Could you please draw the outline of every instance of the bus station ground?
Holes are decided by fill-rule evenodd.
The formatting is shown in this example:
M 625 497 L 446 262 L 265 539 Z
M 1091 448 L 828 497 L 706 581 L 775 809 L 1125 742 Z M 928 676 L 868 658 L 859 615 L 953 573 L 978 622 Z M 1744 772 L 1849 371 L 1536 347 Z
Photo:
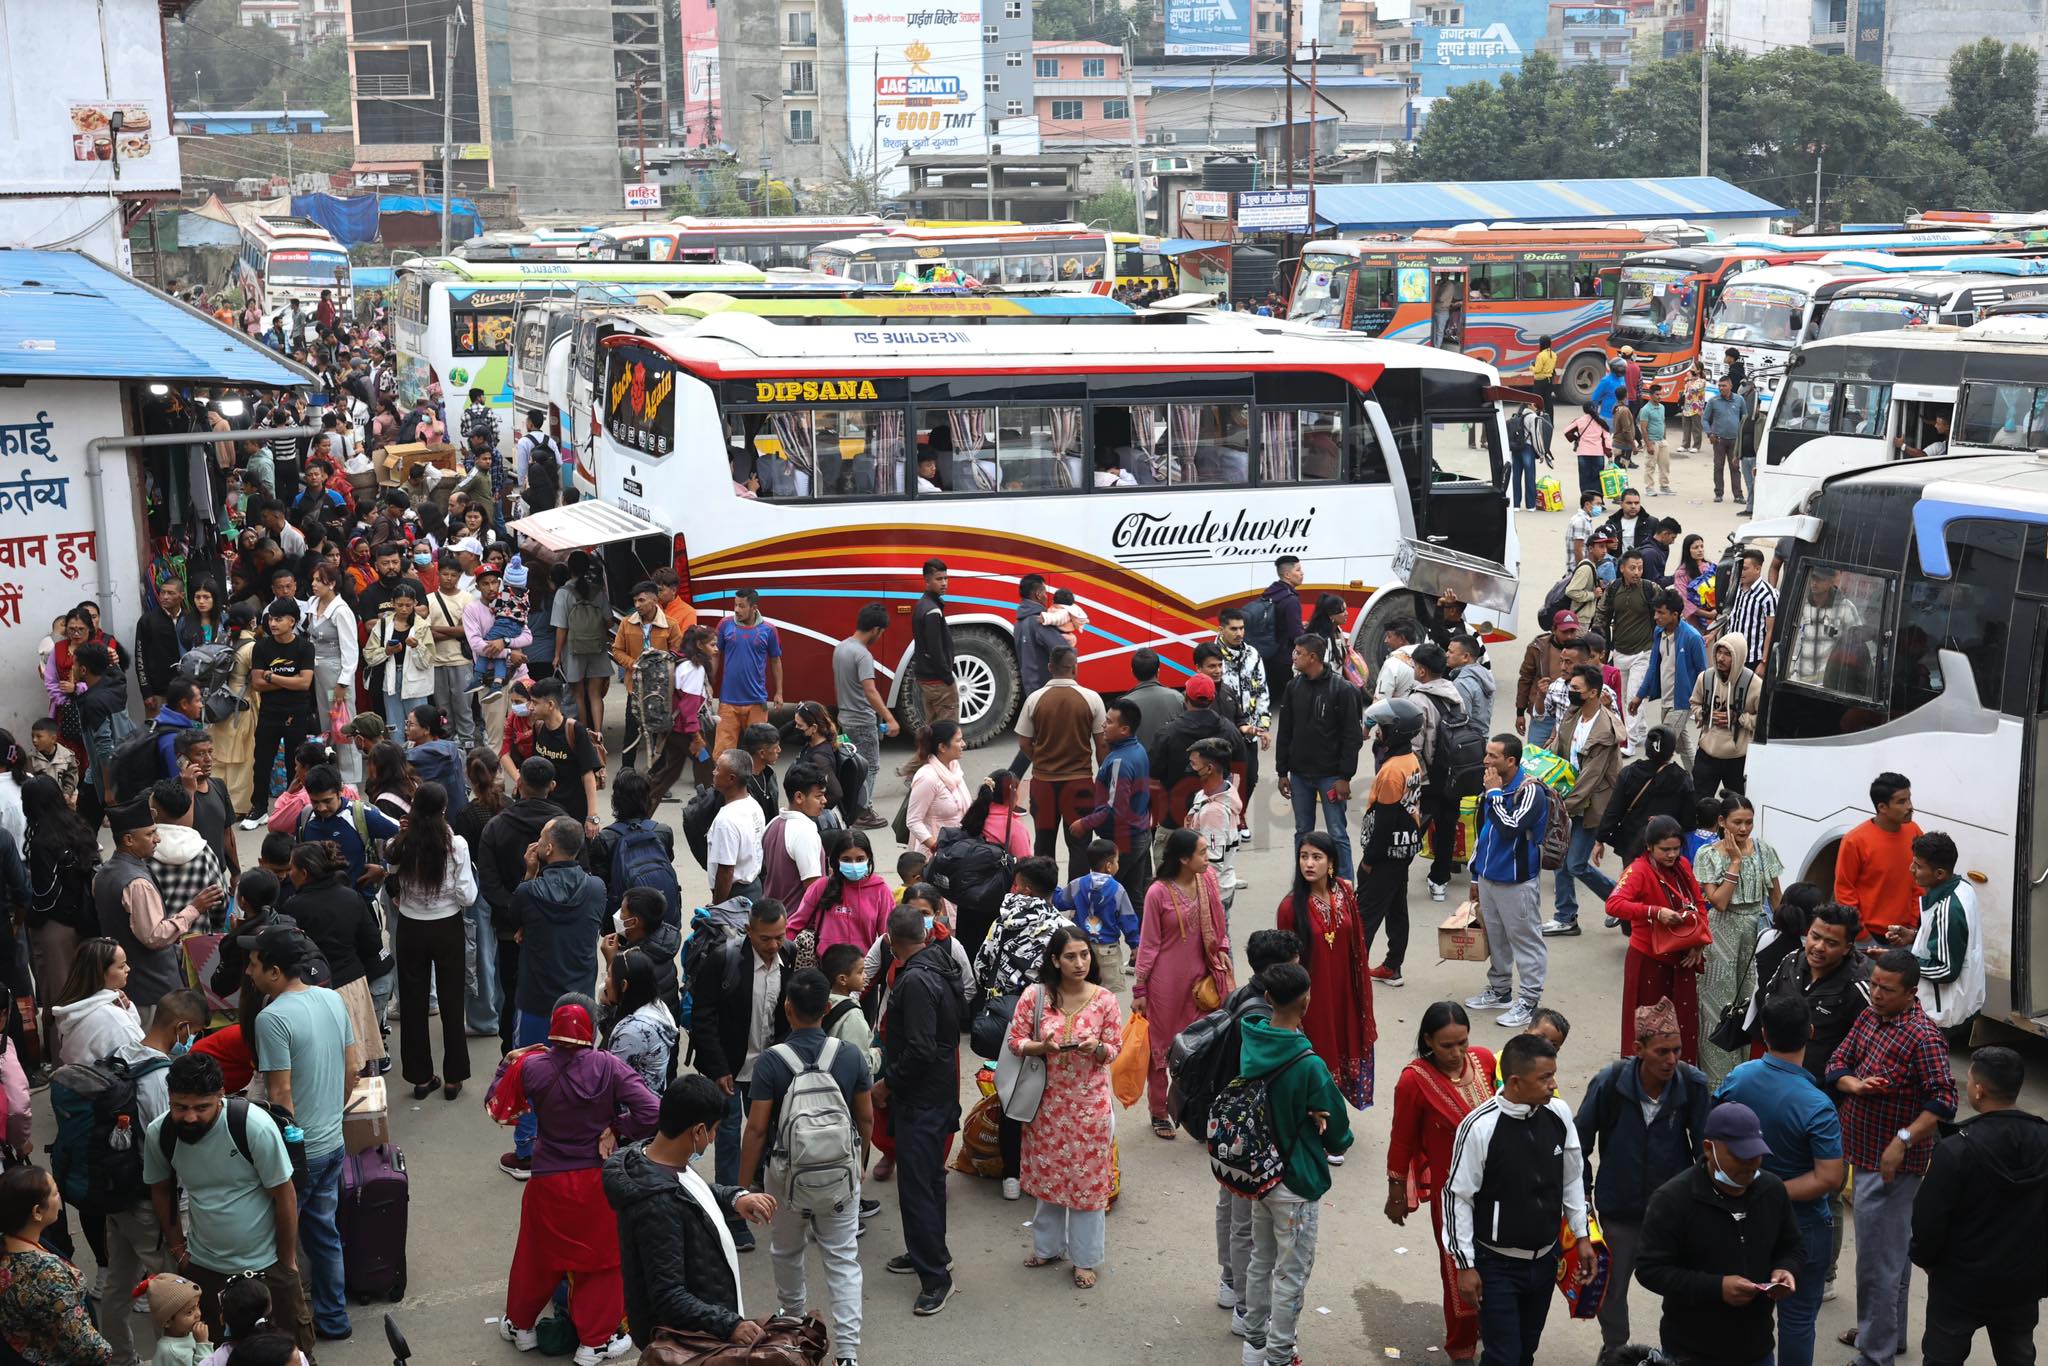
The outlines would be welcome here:
M 998 1183 L 953 1172 L 948 1183 L 949 1236 L 960 1294 L 934 1319 L 913 1318 L 914 1279 L 884 1275 L 881 1263 L 903 1250 L 894 1183 L 868 1183 L 883 1207 L 863 1239 L 865 1364 L 1099 1359 L 1153 1366 L 1232 1366 L 1242 1346 L 1215 1300 L 1214 1181 L 1198 1142 L 1154 1138 L 1141 1105 L 1118 1113 L 1122 1194 L 1108 1221 L 1109 1257 L 1097 1289 L 1079 1292 L 1067 1275 L 1025 1269 L 1031 1201 L 1003 1202 Z M 1436 959 L 1434 929 L 1465 892 L 1461 874 L 1447 903 L 1429 902 L 1419 869 L 1410 878 L 1411 947 L 1402 987 L 1375 990 L 1377 1104 L 1353 1120 L 1358 1140 L 1323 1204 L 1319 1244 L 1301 1326 L 1300 1355 L 1313 1366 L 1355 1366 L 1372 1360 L 1442 1361 L 1439 1277 L 1426 1209 L 1396 1228 L 1383 1215 L 1385 1158 L 1395 1080 L 1414 1050 L 1418 1017 L 1433 1000 L 1471 996 L 1483 981 L 1484 965 Z M 414 1101 L 393 1075 L 391 1127 L 412 1176 L 407 1299 L 398 1304 L 352 1305 L 354 1340 L 319 1344 L 321 1366 L 370 1366 L 390 1360 L 381 1320 L 391 1312 L 410 1341 L 416 1366 L 509 1363 L 522 1357 L 496 1335 L 523 1187 L 496 1169 L 511 1133 L 485 1116 L 482 1093 L 495 1064 L 495 1039 L 471 1040 L 476 1081 L 458 1102 Z M 1553 941 L 1546 1005 L 1563 1011 L 1574 1027 L 1559 1066 L 1562 1093 L 1574 1106 L 1592 1076 L 1615 1057 L 1625 937 L 1590 918 L 1583 937 Z M 1254 841 L 1237 859 L 1249 886 L 1239 893 L 1230 920 L 1242 976 L 1244 937 L 1268 926 L 1291 881 L 1291 818 L 1268 778 L 1254 798 Z M 1542 595 L 1563 571 L 1566 513 L 1517 513 L 1524 576 L 1512 641 L 1492 647 L 1497 730 L 1512 728 L 1514 678 Z M 1739 503 L 1713 503 L 1710 454 L 1672 459 L 1675 497 L 1648 499 L 1649 508 L 1705 535 L 1712 555 L 1742 519 Z M 1853 1222 L 1843 1249 L 1838 1298 L 1822 1306 L 1815 1361 L 1840 1364 L 1854 1355 L 1833 1338 L 1855 1322 Z M 1561 1295 L 1552 1307 L 1540 1359 L 1590 1365 L 1601 1350 L 1597 1325 L 1568 1319 Z M 757 1317 L 776 1307 L 766 1236 L 741 1262 L 746 1312 Z M 2048 1045 L 2026 1038 L 2028 1110 L 2048 1108 Z M 1632 1287 L 1633 1340 L 1656 1343 L 1659 1300 Z M 885 747 L 885 775 L 875 809 L 893 811 L 904 781 L 892 771 L 908 754 L 900 740 Z M 1007 737 L 962 760 L 971 780 L 1009 762 L 1015 747 Z M 1926 1279 L 1914 1275 L 1908 1359 L 1917 1359 Z M 1496 1050 L 1508 1035 L 1486 1014 L 1474 1019 L 1473 1042 Z M 1470 460 L 1459 428 L 1436 435 L 1447 464 Z M 892 870 L 899 848 L 887 830 L 872 832 L 880 869 Z M 1574 462 L 1560 454 L 1555 465 L 1570 508 L 1576 507 Z M 54 1132 L 45 1091 L 35 1097 L 38 1141 Z M 701 872 L 686 855 L 680 862 L 686 897 L 702 887 Z M 972 1104 L 974 1059 L 962 1039 L 963 1097 Z M 823 1275 L 813 1255 L 808 1278 L 815 1308 L 823 1308 Z M 137 1315 L 138 1352 L 150 1351 L 147 1319 Z M 253 864 L 257 836 L 242 833 L 244 864 Z M 613 689 L 613 753 L 623 715 Z M 1113 980 L 1128 1004 L 1128 978 Z

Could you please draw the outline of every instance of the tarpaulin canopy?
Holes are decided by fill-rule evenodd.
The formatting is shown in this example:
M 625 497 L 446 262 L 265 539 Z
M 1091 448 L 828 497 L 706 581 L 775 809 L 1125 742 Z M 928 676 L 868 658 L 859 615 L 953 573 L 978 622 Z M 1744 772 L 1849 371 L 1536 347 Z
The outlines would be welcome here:
M 295 195 L 291 200 L 291 213 L 319 224 L 347 247 L 376 240 L 378 233 L 379 203 L 376 195 L 363 195 L 344 198 L 326 194 Z

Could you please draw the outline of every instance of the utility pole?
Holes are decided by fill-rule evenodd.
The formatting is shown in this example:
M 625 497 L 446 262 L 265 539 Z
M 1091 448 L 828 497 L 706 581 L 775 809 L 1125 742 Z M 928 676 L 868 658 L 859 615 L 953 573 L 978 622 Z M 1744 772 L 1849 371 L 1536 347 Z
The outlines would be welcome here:
M 1814 212 L 1813 230 L 1816 234 L 1820 233 L 1822 225 L 1822 170 L 1825 148 L 1824 144 L 1816 145 L 1816 165 L 1814 187 Z
M 1698 174 L 1702 177 L 1709 175 L 1709 78 L 1711 41 L 1703 42 L 1700 57 L 1699 132 Z
M 1136 110 L 1132 69 L 1136 38 L 1134 23 L 1127 20 L 1127 33 L 1122 56 L 1122 71 L 1126 94 L 1126 106 L 1131 157 L 1132 187 L 1136 231 L 1142 235 L 1146 230 L 1145 195 L 1142 178 L 1140 138 Z M 1165 215 L 1162 211 L 1162 228 L 1165 221 Z
M 439 242 L 440 254 L 445 257 L 450 249 L 450 229 L 454 148 L 454 81 L 457 26 L 463 20 L 459 10 L 451 10 L 445 22 L 444 42 L 443 103 L 443 140 L 441 150 L 441 204 Z
M 1315 229 L 1315 204 L 1317 137 L 1317 72 L 1319 56 L 1319 38 L 1311 41 L 1311 67 L 1308 108 L 1310 123 L 1307 153 L 1308 235 L 1313 236 Z
M 286 158 L 286 177 L 288 184 L 294 183 L 293 168 L 292 123 L 288 88 L 280 92 L 284 109 L 284 146 Z
M 1285 118 L 1282 141 L 1285 188 L 1292 189 L 1294 184 L 1294 17 L 1294 0 L 1283 0 L 1284 7 L 1283 84 L 1285 88 Z
M 644 104 L 642 96 L 644 72 L 635 74 L 633 81 L 638 169 L 638 184 L 646 183 L 646 149 L 644 127 Z M 640 210 L 640 221 L 646 221 L 647 212 L 644 208 Z
M 1213 147 L 1216 111 L 1216 82 L 1219 69 L 1213 65 L 1210 74 L 1208 107 L 1205 134 L 1205 147 Z

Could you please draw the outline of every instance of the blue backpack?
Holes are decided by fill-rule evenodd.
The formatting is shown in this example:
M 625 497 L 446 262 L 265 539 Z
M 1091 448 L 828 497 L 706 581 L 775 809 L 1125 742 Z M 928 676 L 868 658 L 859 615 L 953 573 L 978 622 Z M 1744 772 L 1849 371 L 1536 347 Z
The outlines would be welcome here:
M 661 892 L 666 904 L 666 917 L 680 922 L 681 898 L 680 887 L 670 855 L 663 849 L 660 838 L 650 820 L 615 823 L 618 838 L 613 850 L 610 873 L 610 885 L 616 889 L 644 887 Z

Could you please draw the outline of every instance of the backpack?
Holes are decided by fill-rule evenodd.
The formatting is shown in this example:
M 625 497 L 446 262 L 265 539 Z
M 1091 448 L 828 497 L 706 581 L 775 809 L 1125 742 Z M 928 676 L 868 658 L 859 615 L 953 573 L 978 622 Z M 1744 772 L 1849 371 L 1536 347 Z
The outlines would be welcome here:
M 1240 1198 L 1261 1199 L 1283 1181 L 1286 1159 L 1280 1149 L 1271 1112 L 1270 1082 L 1313 1051 L 1306 1048 L 1275 1071 L 1259 1078 L 1239 1076 L 1231 1080 L 1214 1100 L 1209 1113 L 1206 1142 L 1213 1174 L 1224 1188 Z
M 117 742 L 108 761 L 107 770 L 111 787 L 108 803 L 125 802 L 143 793 L 163 776 L 158 738 L 165 732 L 158 722 L 152 722 L 147 728 L 135 729 Z
M 994 914 L 1014 880 L 1015 859 L 1005 850 L 977 836 L 970 836 L 961 827 L 949 827 L 940 832 L 937 846 L 925 870 L 924 878 L 970 918 L 977 913 Z
M 1578 568 L 1590 562 L 1582 559 L 1571 567 L 1546 593 L 1537 613 L 1537 621 L 1539 628 L 1545 631 L 1551 630 L 1556 614 L 1567 607 L 1566 591 L 1573 579 Z
M 51 1078 L 50 1097 L 57 1124 L 57 1139 L 49 1148 L 52 1172 L 66 1201 L 89 1213 L 104 1215 L 124 1211 L 149 1198 L 149 1187 L 143 1178 L 143 1126 L 138 1107 L 138 1084 L 143 1078 L 169 1068 L 169 1058 L 157 1057 L 135 1065 L 114 1054 L 93 1063 L 71 1064 L 58 1068 Z M 124 1145 L 115 1147 L 114 1133 L 125 1126 L 128 1134 Z
M 1427 751 L 1420 755 L 1423 761 L 1425 786 L 1435 792 L 1442 793 L 1456 771 L 1455 752 L 1457 730 L 1465 725 L 1465 710 L 1461 701 L 1425 693 L 1412 695 L 1425 699 L 1434 713 L 1433 724 L 1426 726 L 1420 739 Z M 1454 719 L 1450 709 L 1454 704 L 1458 709 Z
M 868 770 L 866 762 L 850 742 L 840 738 L 833 747 L 833 761 L 842 796 L 839 810 L 850 821 L 860 814 L 860 796 L 867 782 Z
M 708 786 L 698 789 L 684 808 L 679 824 L 687 845 L 702 868 L 709 872 L 708 853 L 708 835 L 724 802 L 715 788 Z
M 804 1214 L 838 1213 L 858 1198 L 860 1187 L 860 1143 L 846 1099 L 830 1070 L 842 1041 L 827 1036 L 817 1060 L 807 1066 L 786 1042 L 771 1049 L 795 1074 L 782 1100 L 774 1140 L 767 1162 L 767 1188 L 785 1205 Z
M 137 735 L 139 729 L 125 710 L 116 710 L 94 726 L 85 738 L 88 755 L 87 771 L 107 804 L 113 804 L 113 758 L 126 742 Z
M 1463 718 L 1449 731 L 1449 768 L 1453 775 L 1476 772 L 1482 767 L 1490 729 L 1488 716 L 1476 714 L 1475 709 L 1469 705 L 1464 708 Z
M 248 1115 L 252 1106 L 259 1108 L 273 1119 L 287 1152 L 294 1187 L 304 1192 L 308 1168 L 303 1136 L 295 1140 L 289 1135 L 297 1126 L 291 1111 L 280 1105 L 250 1100 L 240 1096 L 230 1096 L 223 1103 L 232 1145 L 239 1156 L 253 1167 L 255 1161 L 248 1138 Z M 174 1155 L 178 1137 L 169 1123 L 160 1126 L 158 1137 L 159 1149 L 165 1163 L 175 1169 Z
M 1564 868 L 1572 832 L 1572 819 L 1565 811 L 1562 801 L 1556 793 L 1551 792 L 1546 821 L 1539 852 L 1540 866 L 1543 870 L 1556 872 Z
M 681 891 L 671 858 L 664 850 L 652 821 L 617 822 L 612 828 L 619 834 L 612 853 L 609 882 L 614 889 L 647 888 L 661 892 L 669 914 L 680 915 Z
M 677 656 L 664 650 L 645 649 L 631 667 L 628 677 L 628 707 L 637 711 L 640 719 L 640 744 L 650 755 L 673 729 Z
M 601 597 L 586 598 L 572 594 L 566 618 L 567 646 L 572 655 L 606 654 L 610 644 L 610 613 L 607 605 Z
M 1243 610 L 1245 621 L 1245 642 L 1262 657 L 1271 657 L 1279 648 L 1276 607 L 1273 598 L 1262 595 L 1245 604 Z
M 693 1011 L 693 984 L 708 955 L 740 939 L 739 924 L 744 922 L 750 904 L 743 898 L 736 898 L 719 906 L 737 910 L 738 924 L 720 917 L 720 907 L 699 907 L 693 913 L 690 930 L 681 947 L 682 972 L 679 980 L 681 1015 L 678 1023 L 684 1031 L 690 1031 Z
M 1206 1139 L 1210 1111 L 1218 1094 L 1240 1070 L 1241 1021 L 1268 1007 L 1256 994 L 1233 1010 L 1221 1009 L 1202 1015 L 1173 1038 L 1168 1051 L 1169 1090 L 1167 1108 L 1169 1117 L 1192 1137 Z
M 530 508 L 536 511 L 549 510 L 556 506 L 561 494 L 561 466 L 559 456 L 550 440 L 543 438 L 533 444 L 529 458 L 525 498 Z
M 178 662 L 176 672 L 194 683 L 201 690 L 206 720 L 214 724 L 226 721 L 241 709 L 242 703 L 232 692 L 230 686 L 239 646 L 233 640 L 219 640 L 184 651 Z
M 1514 411 L 1508 418 L 1506 424 L 1511 452 L 1518 455 L 1525 449 L 1534 449 L 1535 444 L 1529 429 L 1529 413 L 1525 407 L 1517 406 Z

